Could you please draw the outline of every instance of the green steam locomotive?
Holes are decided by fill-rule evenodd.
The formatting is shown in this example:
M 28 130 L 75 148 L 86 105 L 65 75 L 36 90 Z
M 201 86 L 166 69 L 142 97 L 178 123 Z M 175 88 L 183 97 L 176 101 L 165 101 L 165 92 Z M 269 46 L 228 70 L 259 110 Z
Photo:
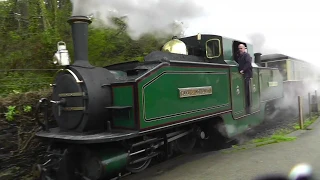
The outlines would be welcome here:
M 174 38 L 165 44 L 160 51 L 153 51 L 145 57 L 143 62 L 135 61 L 116 64 L 104 67 L 93 67 L 88 60 L 88 25 L 92 22 L 87 16 L 73 16 L 67 21 L 71 24 L 75 55 L 73 64 L 71 64 L 66 46 L 63 42 L 59 42 L 57 52 L 54 57 L 54 62 L 64 67 L 56 73 L 55 81 L 52 85 L 53 91 L 52 100 L 41 99 L 38 107 L 50 105 L 58 127 L 49 127 L 47 119 L 38 122 L 44 129 L 35 135 L 50 143 L 48 150 L 48 161 L 39 166 L 42 172 L 42 179 L 50 178 L 57 179 L 103 179 L 116 177 L 127 172 L 136 173 L 145 169 L 154 158 L 169 158 L 174 152 L 185 153 L 191 151 L 197 143 L 204 147 L 218 147 L 225 141 L 245 131 L 249 128 L 263 122 L 267 104 L 283 98 L 283 79 L 278 69 L 260 66 L 260 53 L 253 54 L 253 48 L 251 44 L 216 35 L 197 35 L 178 39 Z M 250 106 L 246 106 L 245 97 L 244 77 L 238 72 L 238 65 L 234 58 L 240 43 L 246 45 L 248 53 L 256 60 L 252 63 L 253 69 L 253 77 L 249 88 Z M 248 113 L 245 108 L 251 109 Z

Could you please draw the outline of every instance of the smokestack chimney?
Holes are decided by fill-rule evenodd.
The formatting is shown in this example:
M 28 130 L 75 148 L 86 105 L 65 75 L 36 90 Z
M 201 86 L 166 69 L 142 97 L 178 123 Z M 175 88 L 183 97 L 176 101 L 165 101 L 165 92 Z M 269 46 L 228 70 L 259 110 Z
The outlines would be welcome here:
M 254 53 L 255 59 L 255 63 L 259 65 L 261 65 L 261 55 L 263 54 L 259 53 Z
M 74 48 L 74 61 L 73 65 L 77 66 L 86 67 L 94 67 L 89 63 L 88 56 L 88 25 L 92 23 L 92 22 L 89 17 L 85 16 L 73 16 L 69 18 L 68 22 L 71 26 L 72 30 L 72 36 Z

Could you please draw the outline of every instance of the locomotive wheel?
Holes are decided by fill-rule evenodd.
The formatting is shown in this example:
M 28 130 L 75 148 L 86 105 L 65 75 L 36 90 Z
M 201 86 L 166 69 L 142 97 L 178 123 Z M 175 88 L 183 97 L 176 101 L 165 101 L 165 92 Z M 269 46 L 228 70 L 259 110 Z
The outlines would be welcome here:
M 221 135 L 218 131 L 214 130 L 211 130 L 213 131 L 209 133 L 209 138 L 205 140 L 202 140 L 200 145 L 201 145 L 202 148 L 209 150 L 219 150 L 225 148 L 227 141 L 227 139 Z
M 218 129 L 224 126 L 222 123 L 217 123 L 219 124 L 214 123 L 214 121 L 209 121 L 207 125 L 206 123 L 206 133 L 208 134 L 208 138 L 200 142 L 200 146 L 204 149 L 209 150 L 219 150 L 224 148 L 227 146 L 227 142 L 228 138 L 225 137 Z
M 267 120 L 271 118 L 271 116 L 275 110 L 275 108 L 273 104 L 271 103 L 266 103 L 265 108 L 265 119 Z
M 174 152 L 174 143 L 168 143 L 167 146 L 163 146 L 163 151 L 160 151 L 158 155 L 157 157 L 156 155 L 155 161 L 156 159 L 159 163 L 160 162 L 164 161 L 173 156 Z M 166 148 L 167 150 L 164 149 Z
M 190 153 L 195 146 L 196 144 L 196 138 L 193 133 L 191 133 L 187 135 L 182 137 L 182 138 L 177 139 L 175 142 L 174 147 L 175 145 L 175 150 L 182 153 Z
M 127 170 L 132 173 L 138 173 L 144 170 L 148 167 L 151 162 L 152 158 L 150 158 L 145 161 L 133 164 L 127 166 Z

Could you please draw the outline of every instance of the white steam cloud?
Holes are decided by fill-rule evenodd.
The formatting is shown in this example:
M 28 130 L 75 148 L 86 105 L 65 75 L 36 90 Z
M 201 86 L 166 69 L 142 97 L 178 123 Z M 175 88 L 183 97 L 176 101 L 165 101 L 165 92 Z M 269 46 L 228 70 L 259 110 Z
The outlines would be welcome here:
M 96 18 L 102 21 L 104 26 L 109 27 L 114 27 L 110 20 L 110 17 L 124 17 L 128 25 L 128 33 L 133 39 L 137 39 L 142 34 L 157 31 L 169 33 L 173 31 L 173 25 L 183 25 L 184 20 L 191 20 L 192 18 L 206 15 L 204 7 L 192 0 L 70 0 L 73 4 L 73 15 L 88 15 L 92 14 L 94 18 Z M 94 26 L 98 24 L 93 24 Z
M 320 27 L 317 23 L 320 19 L 320 13 L 318 4 L 316 0 L 303 1 L 297 0 L 284 0 L 280 1 L 272 0 L 265 1 L 249 0 L 242 0 L 240 1 L 234 0 L 131 0 L 71 0 L 73 4 L 73 15 L 86 15 L 93 14 L 95 18 L 101 19 L 107 27 L 113 27 L 108 18 L 114 15 L 120 17 L 126 16 L 130 36 L 135 39 L 145 32 L 151 32 L 155 31 L 167 33 L 171 31 L 170 26 L 175 22 L 183 22 L 186 36 L 195 35 L 198 33 L 207 34 L 215 34 L 225 36 L 236 39 L 252 42 L 254 46 L 254 52 L 262 52 L 262 54 L 276 53 L 280 53 L 308 61 L 320 66 L 320 62 L 318 56 L 320 37 Z
M 263 54 L 269 54 L 278 53 L 282 53 L 279 50 L 269 47 L 266 45 L 266 39 L 264 35 L 260 33 L 252 33 L 254 34 L 249 34 L 248 37 L 249 41 L 255 46 L 253 48 L 254 52 L 259 52 Z
M 221 35 L 245 41 L 252 41 L 255 47 L 254 52 L 262 51 L 262 54 L 277 53 L 281 53 L 310 62 L 316 65 L 320 66 L 320 61 L 316 57 L 318 56 L 320 37 L 320 27 L 316 22 L 320 22 L 320 14 L 318 1 L 314 0 L 303 1 L 297 0 L 284 0 L 280 1 L 272 0 L 265 1 L 249 0 L 226 0 L 222 1 L 216 0 L 203 0 L 197 1 L 208 9 L 211 9 L 210 14 L 204 18 L 199 18 L 191 21 L 192 26 L 189 27 L 185 33 L 187 35 L 192 35 L 196 33 L 208 33 Z

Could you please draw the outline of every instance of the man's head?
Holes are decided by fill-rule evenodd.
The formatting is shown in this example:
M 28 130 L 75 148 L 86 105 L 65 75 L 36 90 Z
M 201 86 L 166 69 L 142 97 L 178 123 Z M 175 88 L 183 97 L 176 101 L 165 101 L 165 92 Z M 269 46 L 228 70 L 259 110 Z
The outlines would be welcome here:
M 239 53 L 242 54 L 247 51 L 246 50 L 246 49 L 244 45 L 243 44 L 239 44 L 238 49 L 239 49 Z

